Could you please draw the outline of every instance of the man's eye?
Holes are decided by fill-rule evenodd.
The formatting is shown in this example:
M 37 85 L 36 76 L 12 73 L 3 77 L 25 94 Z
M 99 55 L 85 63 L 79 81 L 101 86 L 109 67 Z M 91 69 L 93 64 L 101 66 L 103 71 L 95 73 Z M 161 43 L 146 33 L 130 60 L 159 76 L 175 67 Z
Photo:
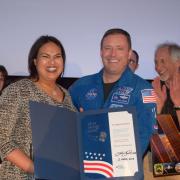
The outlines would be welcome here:
M 123 48 L 121 47 L 116 48 L 119 50 L 123 50 Z
M 112 48 L 108 47 L 103 48 L 106 50 L 110 50 Z
M 163 65 L 165 63 L 164 59 L 161 59 L 160 61 Z

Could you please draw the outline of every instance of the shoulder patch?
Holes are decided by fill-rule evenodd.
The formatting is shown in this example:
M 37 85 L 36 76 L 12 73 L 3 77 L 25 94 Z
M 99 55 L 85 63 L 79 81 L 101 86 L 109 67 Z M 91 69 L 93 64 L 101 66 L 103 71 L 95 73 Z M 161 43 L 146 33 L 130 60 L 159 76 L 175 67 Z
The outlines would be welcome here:
M 154 90 L 152 89 L 145 89 L 141 90 L 141 91 L 143 102 L 144 103 L 156 103 L 156 94 Z

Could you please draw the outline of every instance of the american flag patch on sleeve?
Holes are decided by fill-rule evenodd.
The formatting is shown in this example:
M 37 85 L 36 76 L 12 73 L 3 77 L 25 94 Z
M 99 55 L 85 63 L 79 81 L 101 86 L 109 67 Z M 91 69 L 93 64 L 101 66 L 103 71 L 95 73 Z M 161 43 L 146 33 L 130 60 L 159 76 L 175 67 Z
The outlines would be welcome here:
M 152 89 L 145 89 L 141 90 L 141 91 L 143 102 L 144 103 L 156 103 L 156 94 L 154 90 Z

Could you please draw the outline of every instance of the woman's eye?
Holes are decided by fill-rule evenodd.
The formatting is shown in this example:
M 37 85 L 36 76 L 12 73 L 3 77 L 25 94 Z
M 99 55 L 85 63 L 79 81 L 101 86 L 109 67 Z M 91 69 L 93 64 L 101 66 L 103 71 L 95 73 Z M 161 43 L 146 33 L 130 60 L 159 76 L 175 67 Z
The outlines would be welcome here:
M 46 55 L 41 56 L 44 58 L 50 58 Z

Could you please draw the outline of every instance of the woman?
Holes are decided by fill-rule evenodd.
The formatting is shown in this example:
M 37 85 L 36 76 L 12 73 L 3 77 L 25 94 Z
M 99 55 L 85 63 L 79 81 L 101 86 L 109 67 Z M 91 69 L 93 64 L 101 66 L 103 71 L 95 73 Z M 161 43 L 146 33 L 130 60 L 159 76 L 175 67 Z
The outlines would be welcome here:
M 0 96 L 2 92 L 2 91 L 6 85 L 6 81 L 8 74 L 7 70 L 6 69 L 3 65 L 0 65 Z
M 64 71 L 65 61 L 66 58 L 64 49 L 60 41 L 54 37 L 50 36 L 41 36 L 33 45 L 30 50 L 28 60 L 28 64 L 30 75 L 29 79 L 23 79 L 14 83 L 10 85 L 4 90 L 0 99 L 0 155 L 2 159 L 2 166 L 0 169 L 0 174 L 1 180 L 7 180 L 32 179 L 34 171 L 34 167 L 33 162 L 30 157 L 31 153 L 32 135 L 30 122 L 29 107 L 29 100 L 46 103 L 56 106 L 65 107 L 71 110 L 75 111 L 75 108 L 72 103 L 69 95 L 67 91 L 56 83 L 57 79 L 62 75 Z

